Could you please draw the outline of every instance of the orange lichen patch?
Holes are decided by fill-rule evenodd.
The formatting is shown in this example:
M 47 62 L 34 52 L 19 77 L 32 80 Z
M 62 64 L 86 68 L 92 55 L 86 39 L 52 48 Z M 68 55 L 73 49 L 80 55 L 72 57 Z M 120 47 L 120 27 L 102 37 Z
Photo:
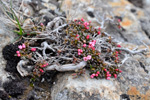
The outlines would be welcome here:
M 144 12 L 140 10 L 138 11 L 137 12 L 138 18 L 140 18 L 140 17 L 144 16 Z
M 127 94 L 129 95 L 130 99 L 135 100 L 140 97 L 140 99 L 137 99 L 140 100 L 150 100 L 150 90 L 147 91 L 146 94 L 142 94 L 138 91 L 136 87 L 132 87 L 128 90 Z
M 120 22 L 121 26 L 126 27 L 131 26 L 133 22 L 129 19 L 128 18 L 124 18 L 122 22 L 121 23 Z
M 135 88 L 137 87 L 132 87 L 128 90 L 127 94 L 130 95 L 140 95 L 140 92 Z
M 117 6 L 123 6 L 130 5 L 130 3 L 126 0 L 121 0 L 118 2 L 109 2 L 110 5 L 114 7 Z

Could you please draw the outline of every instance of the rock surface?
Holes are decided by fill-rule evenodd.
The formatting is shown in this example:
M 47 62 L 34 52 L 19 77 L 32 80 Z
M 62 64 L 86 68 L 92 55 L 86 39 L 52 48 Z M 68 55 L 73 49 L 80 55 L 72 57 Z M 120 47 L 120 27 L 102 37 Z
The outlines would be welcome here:
M 73 79 L 72 73 L 59 73 L 56 78 L 57 81 L 53 84 L 52 88 L 50 88 L 52 84 L 48 83 L 41 83 L 40 86 L 42 88 L 35 90 L 29 86 L 24 94 L 18 100 L 32 99 L 43 100 L 150 100 L 150 54 L 149 54 L 145 56 L 138 55 L 134 55 L 133 58 L 128 59 L 126 63 L 120 68 L 123 72 L 119 75 L 117 79 L 106 80 L 104 79 L 90 79 L 88 73 L 85 74 L 77 78 Z M 104 13 L 108 16 L 114 16 L 121 19 L 121 25 L 123 28 L 123 30 L 120 30 L 111 23 L 107 28 L 107 32 L 117 39 L 119 41 L 123 42 L 122 45 L 123 47 L 127 47 L 133 50 L 138 44 L 140 48 L 144 48 L 140 41 L 144 41 L 150 48 L 150 27 L 149 29 L 150 23 L 150 16 L 149 18 L 150 11 L 149 6 L 150 8 L 150 0 L 136 0 L 143 3 L 140 4 L 134 0 L 74 0 L 59 0 L 61 1 L 55 0 L 23 0 L 28 3 L 22 6 L 26 10 L 25 13 L 27 16 L 32 17 L 34 16 L 34 19 L 40 19 L 39 16 L 44 18 L 46 25 L 46 21 L 50 21 L 54 17 L 63 14 L 57 12 L 57 7 L 64 11 L 65 11 L 69 20 L 74 19 L 82 18 L 82 17 L 88 21 L 92 21 L 93 26 L 100 26 L 97 21 Z M 2 49 L 5 45 L 10 43 L 15 37 L 12 32 L 12 28 L 8 28 L 4 21 L 1 21 L 0 30 L 0 60 L 1 58 L 0 65 L 0 80 L 2 83 L 8 80 L 9 74 L 4 70 L 6 63 L 2 56 Z M 19 9 L 19 5 L 20 1 L 15 0 L 13 1 L 15 9 Z M 51 14 L 55 11 L 58 14 Z M 60 8 L 58 4 L 62 4 Z M 1 12 L 0 11 L 0 15 L 3 16 Z M 8 2 L 10 1 L 4 0 Z

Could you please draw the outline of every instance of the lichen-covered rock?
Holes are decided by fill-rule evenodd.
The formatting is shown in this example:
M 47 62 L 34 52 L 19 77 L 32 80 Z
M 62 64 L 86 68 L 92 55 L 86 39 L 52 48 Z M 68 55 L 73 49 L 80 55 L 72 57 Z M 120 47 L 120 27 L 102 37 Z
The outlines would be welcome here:
M 148 64 L 145 60 L 150 58 L 148 57 L 143 57 L 136 55 L 132 57 L 134 58 L 129 58 L 124 65 L 120 68 L 123 72 L 119 75 L 117 79 L 112 79 L 108 80 L 102 79 L 91 79 L 88 74 L 88 72 L 82 76 L 79 77 L 74 79 L 71 73 L 65 73 L 60 74 L 57 76 L 58 80 L 51 90 L 51 94 L 52 100 L 125 100 L 123 99 L 130 100 L 149 100 L 150 98 L 150 93 L 149 95 L 150 89 L 150 78 L 149 80 L 150 74 L 150 69 L 149 62 Z M 133 47 L 136 45 L 131 44 L 129 45 L 128 43 L 129 46 Z

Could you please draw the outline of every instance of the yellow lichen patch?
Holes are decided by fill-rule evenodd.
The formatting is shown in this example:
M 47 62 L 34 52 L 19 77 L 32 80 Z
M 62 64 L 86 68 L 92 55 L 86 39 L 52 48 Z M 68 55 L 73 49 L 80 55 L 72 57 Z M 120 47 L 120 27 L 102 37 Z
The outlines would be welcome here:
M 149 100 L 150 100 L 150 90 L 147 91 L 146 94 L 142 94 L 138 91 L 136 87 L 131 87 L 128 91 L 127 93 L 129 96 L 131 100 L 136 100 L 138 99 L 136 98 L 141 98 L 137 100 Z
M 124 18 L 122 22 L 120 24 L 122 25 L 120 26 L 127 27 L 131 26 L 133 22 L 129 19 L 128 18 Z
M 110 5 L 114 7 L 119 6 L 123 6 L 130 5 L 130 3 L 126 0 L 121 0 L 118 2 L 109 2 Z

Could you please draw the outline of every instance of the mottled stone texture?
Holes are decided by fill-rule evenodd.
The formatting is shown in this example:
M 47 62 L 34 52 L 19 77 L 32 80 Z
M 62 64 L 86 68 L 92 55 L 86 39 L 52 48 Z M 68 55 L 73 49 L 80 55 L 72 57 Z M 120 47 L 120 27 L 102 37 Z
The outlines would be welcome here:
M 88 72 L 82 76 L 81 76 L 73 80 L 72 72 L 68 73 L 61 73 L 57 75 L 56 81 L 52 86 L 52 82 L 50 85 L 53 88 L 49 88 L 49 83 L 40 83 L 44 86 L 40 87 L 44 90 L 36 92 L 30 87 L 29 87 L 21 98 L 24 98 L 21 100 L 28 100 L 27 98 L 38 100 L 150 100 L 150 52 L 145 56 L 137 55 L 133 55 L 133 57 L 127 60 L 127 62 L 120 68 L 123 72 L 119 75 L 117 79 L 106 80 L 104 79 L 90 79 Z M 98 15 L 102 16 L 105 13 L 121 19 L 121 25 L 123 28 L 123 30 L 119 30 L 117 27 L 110 23 L 106 31 L 119 41 L 122 41 L 122 46 L 130 49 L 134 49 L 138 44 L 139 48 L 144 48 L 140 41 L 144 41 L 150 48 L 150 16 L 149 18 L 150 12 L 150 0 L 90 0 L 47 0 L 24 0 L 28 2 L 28 3 L 24 5 L 22 9 L 26 9 L 25 14 L 31 16 L 35 16 L 35 20 L 42 16 L 39 15 L 45 14 L 47 16 L 44 16 L 45 24 L 53 18 L 55 17 L 54 10 L 61 7 L 61 10 L 65 11 L 67 15 L 67 19 L 77 19 L 82 17 L 88 21 L 92 21 L 92 25 L 99 26 L 99 25 L 95 20 L 99 18 Z M 2 84 L 4 82 L 9 79 L 6 77 L 10 75 L 4 70 L 6 63 L 2 56 L 2 50 L 5 45 L 11 43 L 9 42 L 15 38 L 12 32 L 12 28 L 9 28 L 5 23 L 7 21 L 1 20 L 0 29 L 0 80 Z M 18 0 L 13 1 L 15 9 L 19 9 L 18 7 L 19 5 Z M 7 94 L 4 92 L 0 91 L 2 96 Z M 0 11 L 0 16 L 2 20 L 3 15 Z M 144 1 L 139 4 L 137 1 Z M 52 80 L 47 77 L 46 80 Z M 59 4 L 63 4 L 60 7 Z M 60 14 L 58 12 L 57 16 Z M 8 1 L 4 0 L 2 1 Z

